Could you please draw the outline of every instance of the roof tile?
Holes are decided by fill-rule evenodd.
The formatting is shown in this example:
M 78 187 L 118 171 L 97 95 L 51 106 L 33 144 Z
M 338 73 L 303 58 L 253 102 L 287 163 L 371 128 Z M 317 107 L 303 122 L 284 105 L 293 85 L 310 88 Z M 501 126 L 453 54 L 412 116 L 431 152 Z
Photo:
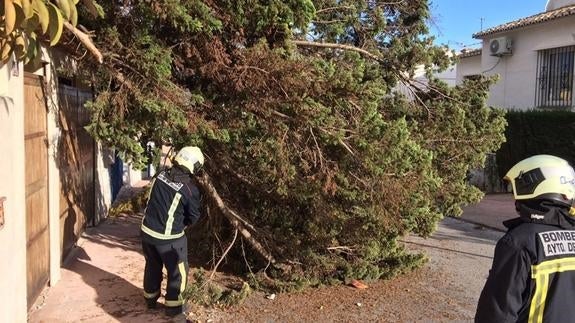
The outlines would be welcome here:
M 465 58 L 469 57 L 478 56 L 482 54 L 482 49 L 480 48 L 478 49 L 473 49 L 471 50 L 463 51 L 458 55 L 456 55 L 460 58 Z
M 545 22 L 556 19 L 568 16 L 575 15 L 575 5 L 570 5 L 558 9 L 541 13 L 520 19 L 487 29 L 483 31 L 473 34 L 472 38 L 480 39 L 486 36 L 505 31 L 507 31 L 527 26 Z

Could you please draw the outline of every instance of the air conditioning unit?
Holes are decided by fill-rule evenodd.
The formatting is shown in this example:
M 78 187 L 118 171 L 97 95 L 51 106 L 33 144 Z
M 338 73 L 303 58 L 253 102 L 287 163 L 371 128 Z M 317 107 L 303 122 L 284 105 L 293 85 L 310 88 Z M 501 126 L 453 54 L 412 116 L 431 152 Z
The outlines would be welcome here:
M 500 37 L 498 38 L 490 39 L 489 46 L 490 55 L 494 56 L 498 56 L 511 55 L 512 53 L 512 40 L 507 37 Z

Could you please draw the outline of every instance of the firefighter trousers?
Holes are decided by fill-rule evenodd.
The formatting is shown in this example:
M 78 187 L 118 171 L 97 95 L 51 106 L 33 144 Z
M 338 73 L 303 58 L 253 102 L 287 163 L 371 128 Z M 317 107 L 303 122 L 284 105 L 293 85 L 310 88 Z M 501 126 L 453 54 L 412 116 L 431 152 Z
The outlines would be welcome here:
M 144 255 L 146 262 L 144 276 L 144 295 L 147 300 L 156 300 L 159 298 L 162 279 L 162 270 L 165 265 L 167 273 L 167 281 L 165 299 L 165 307 L 181 307 L 184 302 L 182 294 L 185 289 L 187 281 L 188 266 L 187 255 L 187 238 L 184 236 L 169 243 L 157 245 L 142 241 L 142 246 Z

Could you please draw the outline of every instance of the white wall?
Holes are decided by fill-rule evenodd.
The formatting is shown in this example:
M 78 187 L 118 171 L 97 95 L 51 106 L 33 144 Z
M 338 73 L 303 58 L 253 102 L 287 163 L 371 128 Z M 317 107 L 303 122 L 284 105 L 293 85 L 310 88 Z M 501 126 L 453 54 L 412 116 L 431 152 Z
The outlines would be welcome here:
M 457 65 L 456 72 L 456 84 L 461 84 L 466 76 L 477 75 L 481 74 L 481 55 L 474 55 L 476 56 L 465 57 L 460 59 Z
M 575 4 L 575 1 L 573 0 L 548 0 L 545 9 L 546 11 L 553 10 L 560 8 L 564 6 L 571 5 Z
M 114 150 L 103 147 L 100 143 L 96 143 L 96 186 L 95 192 L 96 196 L 95 199 L 96 203 L 95 210 L 96 222 L 98 223 L 108 215 L 109 208 L 112 203 L 112 198 L 111 183 L 109 169 L 114 162 Z
M 143 179 L 142 170 L 137 170 L 133 168 L 132 167 L 132 163 L 128 162 L 124 162 L 123 167 L 123 184 L 132 187 L 134 186 Z
M 0 65 L 0 117 L 0 149 L 2 150 L 0 160 L 0 197 L 7 197 L 4 203 L 5 215 L 5 224 L 0 230 L 0 257 L 2 261 L 0 268 L 0 322 L 26 322 L 27 311 L 26 292 L 26 243 L 25 170 L 23 88 L 23 82 L 24 74 L 22 64 L 19 63 L 18 76 L 14 76 L 11 70 L 14 63 L 10 62 L 4 66 Z
M 0 159 L 0 198 L 5 197 L 4 207 L 5 223 L 0 230 L 0 258 L 2 262 L 0 269 L 0 322 L 27 322 L 27 280 L 26 257 L 26 211 L 25 188 L 24 93 L 24 71 L 21 62 L 17 71 L 12 68 L 14 63 L 10 62 L 5 65 L 0 65 L 0 148 L 2 153 Z M 38 70 L 35 74 L 44 75 L 47 82 L 48 108 L 47 128 L 48 150 L 48 185 L 50 245 L 50 287 L 60 279 L 60 224 L 59 217 L 60 185 L 59 180 L 60 176 L 55 156 L 60 132 L 57 120 L 58 103 L 56 78 L 54 66 L 48 64 L 45 69 Z M 97 158 L 97 174 L 96 199 L 98 203 L 96 209 L 98 219 L 105 217 L 111 202 L 111 190 L 105 152 L 98 145 Z M 51 60 L 47 52 L 43 51 L 42 57 L 46 62 Z
M 26 322 L 27 308 L 32 304 L 27 304 L 26 255 L 26 211 L 25 188 L 24 95 L 24 69 L 20 62 L 16 77 L 13 62 L 9 63 L 0 67 L 0 95 L 6 99 L 0 101 L 0 145 L 3 157 L 0 161 L 0 197 L 6 196 L 5 209 L 6 224 L 0 231 L 0 256 L 11 265 L 0 267 L 0 296 L 7 302 L 0 302 L 0 322 Z M 50 68 L 37 70 L 35 74 L 44 75 L 48 88 L 48 108 L 47 125 L 48 153 L 48 207 L 50 246 L 49 282 L 51 286 L 60 279 L 59 210 L 59 171 L 55 160 L 56 148 L 59 133 L 56 115 L 57 96 Z M 43 50 L 42 55 L 43 59 L 48 60 L 47 52 Z
M 43 69 L 35 72 L 35 74 L 44 75 L 48 90 L 46 94 L 48 107 L 47 124 L 48 156 L 48 202 L 50 242 L 50 268 L 49 285 L 52 286 L 58 282 L 61 276 L 60 269 L 61 250 L 60 239 L 60 173 L 57 161 L 57 152 L 59 139 L 61 132 L 58 123 L 58 96 L 57 91 L 58 87 L 57 82 L 56 70 L 53 64 L 49 64 Z M 42 59 L 47 62 L 51 62 L 52 60 L 46 48 L 42 48 Z
M 449 86 L 456 86 L 456 65 L 450 65 L 445 71 L 439 72 L 434 73 L 434 77 L 438 78 L 444 82 Z M 428 83 L 427 79 L 425 75 L 425 69 L 424 65 L 420 65 L 415 68 L 413 78 L 414 79 L 422 83 L 426 84 Z M 452 57 L 451 52 L 447 52 L 448 57 Z
M 448 86 L 452 87 L 456 85 L 456 65 L 451 65 L 444 71 L 440 73 L 436 73 L 435 76 L 436 77 L 441 80 L 445 82 Z
M 537 50 L 566 46 L 575 45 L 575 38 L 573 34 L 575 25 L 575 16 L 563 18 L 550 22 L 519 29 L 509 33 L 493 35 L 483 40 L 482 70 L 487 75 L 499 74 L 500 79 L 490 90 L 489 105 L 511 109 L 527 109 L 535 107 L 535 95 L 537 60 Z M 489 56 L 489 39 L 508 35 L 513 41 L 513 55 L 500 57 Z

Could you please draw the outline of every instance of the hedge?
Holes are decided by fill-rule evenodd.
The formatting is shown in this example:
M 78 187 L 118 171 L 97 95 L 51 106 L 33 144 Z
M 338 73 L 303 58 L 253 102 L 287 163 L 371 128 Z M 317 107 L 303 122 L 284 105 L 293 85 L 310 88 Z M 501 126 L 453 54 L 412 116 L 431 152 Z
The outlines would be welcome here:
M 511 110 L 506 113 L 506 118 L 508 125 L 505 131 L 506 141 L 496 153 L 497 166 L 501 179 L 505 174 L 514 164 L 523 159 L 538 154 L 548 154 L 563 158 L 575 166 L 575 113 L 568 111 L 552 111 L 538 110 L 516 111 Z

